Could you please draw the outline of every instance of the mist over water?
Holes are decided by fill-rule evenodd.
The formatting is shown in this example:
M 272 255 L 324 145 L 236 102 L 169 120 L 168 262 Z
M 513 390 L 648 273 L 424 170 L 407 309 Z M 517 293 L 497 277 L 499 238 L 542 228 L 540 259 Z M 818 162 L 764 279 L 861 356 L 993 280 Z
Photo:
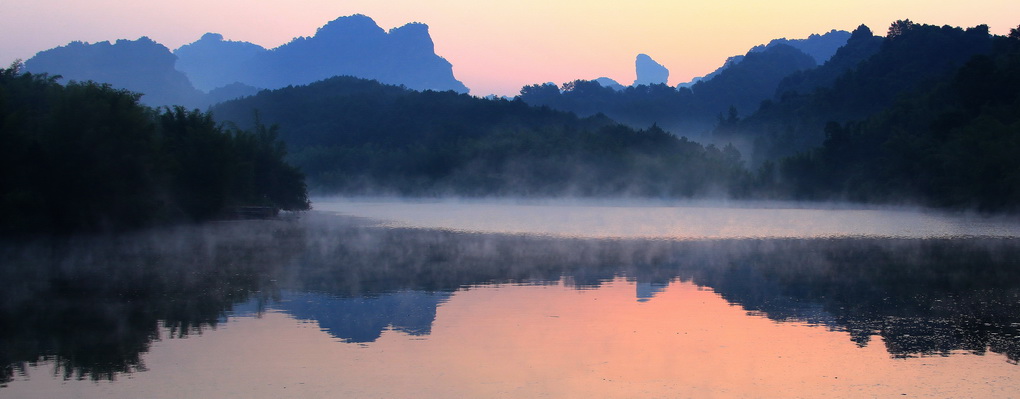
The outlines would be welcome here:
M 0 397 L 169 397 L 186 392 L 194 396 L 298 397 L 429 397 L 570 396 L 629 397 L 639 391 L 667 397 L 716 395 L 726 391 L 736 396 L 937 396 L 948 393 L 994 396 L 1020 388 L 1020 247 L 1016 223 L 1007 219 L 937 213 L 908 209 L 878 209 L 781 203 L 534 200 L 407 201 L 370 199 L 316 200 L 313 210 L 293 219 L 226 222 L 125 234 L 3 245 L 0 252 Z
M 455 231 L 588 238 L 632 238 L 677 240 L 795 238 L 842 238 L 851 237 L 896 238 L 1020 237 L 1020 221 L 1012 217 L 991 217 L 968 214 L 955 214 L 912 208 L 868 207 L 862 205 L 753 201 L 566 200 L 481 200 L 459 199 L 437 200 L 356 199 L 320 199 L 314 202 L 317 211 L 379 220 L 383 226 L 451 230 Z

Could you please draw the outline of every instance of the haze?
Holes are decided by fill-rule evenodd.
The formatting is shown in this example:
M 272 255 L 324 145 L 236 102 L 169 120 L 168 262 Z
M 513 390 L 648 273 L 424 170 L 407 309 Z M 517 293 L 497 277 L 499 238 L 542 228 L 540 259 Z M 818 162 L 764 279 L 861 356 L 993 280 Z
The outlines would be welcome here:
M 359 13 L 368 15 L 386 29 L 416 21 L 428 24 L 438 53 L 454 64 L 454 74 L 476 94 L 514 95 L 526 84 L 609 77 L 621 82 L 634 81 L 634 56 L 645 52 L 670 70 L 671 86 L 711 72 L 728 57 L 778 37 L 801 38 L 835 29 L 850 30 L 863 23 L 882 33 L 894 20 L 908 18 L 922 23 L 960 26 L 989 25 L 993 34 L 1005 34 L 1018 23 L 1020 3 L 1012 0 L 948 1 L 888 1 L 824 2 L 795 0 L 766 2 L 739 0 L 697 1 L 555 1 L 526 0 L 511 2 L 452 0 L 425 2 L 397 0 L 383 2 L 364 0 L 343 1 L 305 0 L 282 2 L 263 0 L 183 0 L 171 2 L 37 0 L 29 2 L 1 0 L 0 10 L 0 63 L 6 65 L 16 59 L 29 59 L 37 52 L 78 40 L 92 42 L 147 36 L 173 49 L 194 41 L 207 32 L 221 32 L 227 39 L 248 41 L 274 48 L 296 37 L 313 35 L 317 28 L 338 17 Z

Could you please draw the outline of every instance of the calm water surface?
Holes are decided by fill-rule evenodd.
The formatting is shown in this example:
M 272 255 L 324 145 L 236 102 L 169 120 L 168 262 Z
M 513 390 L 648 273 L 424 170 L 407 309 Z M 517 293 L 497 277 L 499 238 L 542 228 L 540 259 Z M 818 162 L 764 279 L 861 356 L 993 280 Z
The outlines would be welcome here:
M 1014 397 L 1020 385 L 1020 222 L 1006 217 L 988 218 L 891 209 L 816 209 L 779 204 L 345 201 L 317 201 L 316 209 L 297 220 L 229 222 L 108 237 L 89 237 L 3 245 L 0 257 L 0 398 L 94 397 L 330 397 L 555 397 Z

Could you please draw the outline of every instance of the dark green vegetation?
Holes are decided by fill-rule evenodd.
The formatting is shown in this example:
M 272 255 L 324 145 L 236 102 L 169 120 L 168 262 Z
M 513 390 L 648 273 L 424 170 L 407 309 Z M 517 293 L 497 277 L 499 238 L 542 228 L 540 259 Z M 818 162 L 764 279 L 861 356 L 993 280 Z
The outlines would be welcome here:
M 893 22 L 885 38 L 876 36 L 862 24 L 836 53 L 821 66 L 812 67 L 808 58 L 789 46 L 778 45 L 761 52 L 753 52 L 690 89 L 664 86 L 641 86 L 615 91 L 590 81 L 574 81 L 559 88 L 549 84 L 524 87 L 520 99 L 588 115 L 602 112 L 632 126 L 657 120 L 661 125 L 719 146 L 732 144 L 744 154 L 757 177 L 740 192 L 770 198 L 919 204 L 953 208 L 975 208 L 985 211 L 1016 211 L 1020 205 L 1020 83 L 1020 34 L 1015 28 L 1009 36 L 992 36 L 984 25 L 967 29 L 919 24 L 906 20 Z M 711 134 L 698 132 L 712 120 Z
M 845 47 L 841 48 L 833 58 L 832 65 L 793 76 L 780 85 L 775 101 L 767 103 L 733 129 L 737 135 L 756 142 L 756 160 L 775 159 L 820 146 L 825 137 L 824 130 L 828 122 L 843 123 L 862 120 L 887 109 L 903 98 L 920 95 L 942 81 L 949 79 L 955 70 L 977 55 L 987 55 L 992 49 L 993 37 L 988 34 L 987 25 L 966 29 L 915 24 L 909 21 L 899 21 L 893 24 L 888 35 L 877 43 L 865 26 L 858 28 Z
M 32 233 L 122 230 L 175 221 L 199 221 L 221 216 L 229 207 L 258 205 L 288 209 L 308 209 L 302 175 L 284 162 L 285 148 L 276 139 L 276 130 L 257 123 L 253 130 L 225 129 L 216 125 L 209 114 L 179 108 L 156 110 L 139 105 L 137 94 L 90 82 L 61 85 L 52 77 L 21 72 L 18 64 L 0 72 L 0 235 Z
M 292 151 L 289 160 L 305 172 L 313 189 L 327 193 L 430 195 L 581 195 L 624 195 L 665 197 L 682 197 L 731 194 L 740 191 L 748 178 L 736 149 L 708 147 L 669 134 L 656 127 L 638 131 L 615 123 L 600 115 L 583 119 L 561 111 L 531 107 L 521 101 L 485 100 L 451 92 L 418 92 L 349 77 L 337 77 L 305 86 L 266 91 L 252 97 L 222 103 L 211 110 L 218 119 L 244 125 L 257 109 L 264 121 L 282 126 L 280 137 Z
M 792 100 L 814 110 L 813 118 L 776 118 L 770 121 L 774 126 L 785 123 L 794 131 L 808 131 L 803 127 L 828 118 L 820 147 L 784 159 L 779 163 L 782 188 L 798 198 L 811 199 L 845 198 L 856 201 L 898 202 L 911 200 L 942 207 L 976 207 L 983 210 L 1016 210 L 1020 202 L 1020 110 L 1020 32 L 1016 30 L 1008 37 L 991 37 L 983 26 L 966 30 L 901 22 L 894 24 L 880 51 L 839 80 L 831 89 L 817 91 L 806 101 Z M 854 113 L 872 115 L 866 118 L 838 117 Z M 776 148 L 791 148 L 790 143 L 773 144 Z M 768 116 L 757 115 L 753 117 L 768 120 Z

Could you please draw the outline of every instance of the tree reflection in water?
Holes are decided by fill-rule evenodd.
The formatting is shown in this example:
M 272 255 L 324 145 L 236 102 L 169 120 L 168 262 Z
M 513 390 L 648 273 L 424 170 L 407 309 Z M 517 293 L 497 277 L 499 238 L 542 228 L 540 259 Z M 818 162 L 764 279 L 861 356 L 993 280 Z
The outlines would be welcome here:
M 910 239 L 805 239 L 692 241 L 576 239 L 374 227 L 362 220 L 312 214 L 299 221 L 246 221 L 177 228 L 112 237 L 106 236 L 5 243 L 0 252 L 0 381 L 7 382 L 36 362 L 52 361 L 65 379 L 113 380 L 118 374 L 146 370 L 142 357 L 153 340 L 185 337 L 217 326 L 236 304 L 252 301 L 318 323 L 323 330 L 348 342 L 372 342 L 388 327 L 414 335 L 429 335 L 438 308 L 456 289 L 487 284 L 561 284 L 579 289 L 592 289 L 621 276 L 636 283 L 636 299 L 646 301 L 677 279 L 710 288 L 734 305 L 775 321 L 805 321 L 848 333 L 859 346 L 867 345 L 878 335 L 892 356 L 947 355 L 959 349 L 980 355 L 988 351 L 1004 354 L 1012 364 L 1020 358 L 1020 240 L 1004 238 Z

